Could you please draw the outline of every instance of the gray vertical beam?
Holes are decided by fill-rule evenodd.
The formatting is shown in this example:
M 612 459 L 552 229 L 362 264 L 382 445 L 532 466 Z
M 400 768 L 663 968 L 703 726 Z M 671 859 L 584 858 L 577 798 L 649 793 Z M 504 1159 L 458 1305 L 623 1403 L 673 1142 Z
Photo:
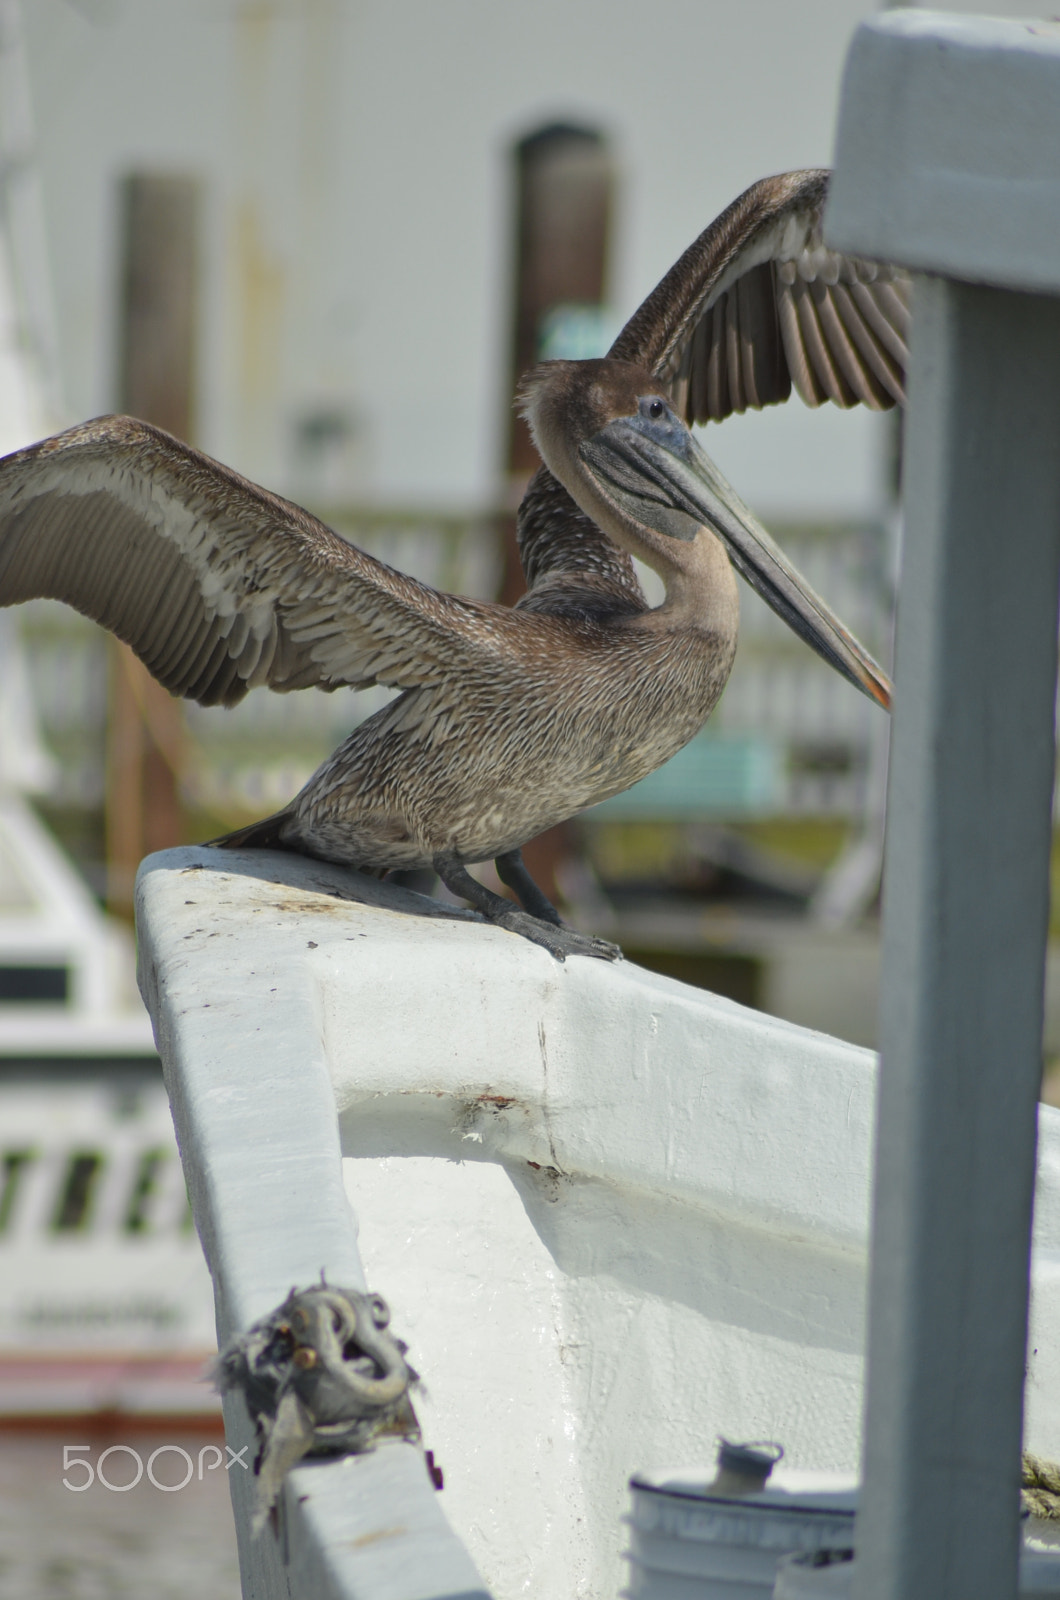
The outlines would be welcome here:
M 1018 1482 L 1051 832 L 1060 547 L 1060 300 L 921 277 L 916 286 L 906 485 L 906 532 L 899 609 L 885 910 L 880 1083 L 870 1300 L 863 1513 L 860 1518 L 858 1600 L 1003 1600 L 1017 1594 Z
M 1016 1594 L 1017 1494 L 1051 817 L 1060 504 L 1060 31 L 1048 24 L 907 10 L 878 15 L 860 25 L 847 57 L 826 236 L 834 246 L 932 275 L 918 280 L 914 320 L 906 485 L 906 537 L 900 598 L 885 904 L 882 1046 L 873 1242 L 859 1600 L 1003 1600 Z

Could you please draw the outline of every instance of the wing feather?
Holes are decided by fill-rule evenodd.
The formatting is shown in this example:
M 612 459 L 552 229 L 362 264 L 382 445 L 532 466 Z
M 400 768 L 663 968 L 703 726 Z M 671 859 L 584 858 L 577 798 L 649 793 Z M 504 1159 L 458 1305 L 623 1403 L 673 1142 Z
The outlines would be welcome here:
M 201 604 L 188 574 L 181 574 L 170 595 L 170 620 L 168 628 L 160 628 L 159 635 L 152 659 L 146 663 L 151 671 L 162 676 L 170 669 L 185 647 L 189 630 L 193 628 L 202 611 Z
M 740 413 L 746 410 L 742 373 L 738 295 L 731 293 L 725 298 L 725 328 L 724 359 L 728 382 L 730 407 L 734 411 Z
M 857 349 L 848 334 L 836 306 L 835 292 L 839 287 L 838 283 L 827 287 L 820 282 L 810 288 L 819 326 L 828 349 L 854 403 L 859 402 L 874 410 L 884 409 L 889 402 L 889 396 L 882 396 L 871 368 L 864 366 Z
M 843 409 L 853 405 L 853 397 L 845 383 L 828 347 L 819 319 L 813 291 L 815 285 L 799 278 L 792 287 L 792 296 L 796 310 L 799 328 L 809 362 L 827 398 Z
M 707 313 L 700 325 L 705 331 L 706 375 L 705 385 L 700 382 L 700 365 L 694 361 L 691 380 L 696 389 L 698 407 L 708 414 L 722 416 L 731 410 L 724 338 L 725 317 L 721 305 Z M 698 328 L 693 347 L 698 341 Z
M 42 596 L 63 600 L 125 640 L 167 689 L 205 704 L 233 704 L 259 683 L 278 690 L 380 682 L 403 688 L 429 683 L 475 667 L 506 636 L 505 609 L 440 593 L 366 555 L 296 506 L 277 498 L 155 428 L 130 418 L 104 418 L 73 429 L 0 461 L 0 606 Z
M 875 377 L 878 388 L 894 402 L 901 402 L 903 395 L 902 369 L 890 359 L 878 338 L 874 337 L 854 299 L 851 285 L 839 284 L 830 298 L 849 336 L 862 357 L 864 372 Z
M 737 280 L 738 290 L 753 310 L 750 341 L 756 372 L 756 407 L 784 401 L 789 397 L 791 390 L 791 377 L 784 359 L 777 300 L 776 268 L 771 261 L 752 268 Z
M 875 281 L 871 284 L 856 283 L 851 286 L 851 292 L 869 327 L 895 363 L 901 363 L 903 368 L 907 357 L 906 341 L 909 323 L 908 302 L 900 295 L 897 283 Z
M 828 397 L 811 362 L 805 344 L 799 316 L 791 286 L 786 284 L 778 297 L 778 310 L 784 352 L 793 385 L 800 397 L 807 406 L 816 407 L 824 403 Z
M 736 300 L 739 310 L 740 342 L 740 371 L 745 407 L 760 408 L 756 368 L 756 346 L 762 339 L 762 330 L 759 324 L 758 309 L 752 287 L 744 278 L 735 285 L 732 297 Z

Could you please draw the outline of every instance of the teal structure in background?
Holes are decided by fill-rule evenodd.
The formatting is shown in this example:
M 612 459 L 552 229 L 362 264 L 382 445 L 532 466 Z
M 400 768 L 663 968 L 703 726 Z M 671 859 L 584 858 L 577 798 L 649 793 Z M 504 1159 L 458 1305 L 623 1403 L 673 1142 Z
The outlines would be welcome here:
M 784 750 L 776 740 L 754 733 L 734 733 L 703 731 L 663 766 L 633 787 L 597 805 L 585 814 L 589 819 L 603 821 L 694 820 L 713 814 L 767 814 L 781 809 L 785 786 Z

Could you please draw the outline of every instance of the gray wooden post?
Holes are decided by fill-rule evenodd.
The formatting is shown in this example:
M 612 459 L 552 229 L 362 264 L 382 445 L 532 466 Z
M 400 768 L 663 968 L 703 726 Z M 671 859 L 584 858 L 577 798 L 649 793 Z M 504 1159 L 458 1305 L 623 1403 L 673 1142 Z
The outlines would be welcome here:
M 1017 1590 L 1018 1480 L 1051 834 L 1060 549 L 1060 298 L 1060 183 L 1060 30 L 908 12 L 877 18 L 859 30 L 847 66 L 828 234 L 833 243 L 939 275 L 916 278 L 906 481 L 906 537 L 900 589 L 887 865 L 862 1514 L 859 1518 L 857 1600 L 1008 1600 Z
M 1036 1104 L 1041 1073 L 1042 994 L 1048 909 L 1060 524 L 1060 301 L 923 279 L 916 289 L 915 427 L 911 429 L 887 867 L 865 1465 L 866 1509 L 860 1542 L 867 1566 L 884 1564 L 865 1592 L 874 1597 L 997 1597 L 1015 1593 L 1019 1462 Z

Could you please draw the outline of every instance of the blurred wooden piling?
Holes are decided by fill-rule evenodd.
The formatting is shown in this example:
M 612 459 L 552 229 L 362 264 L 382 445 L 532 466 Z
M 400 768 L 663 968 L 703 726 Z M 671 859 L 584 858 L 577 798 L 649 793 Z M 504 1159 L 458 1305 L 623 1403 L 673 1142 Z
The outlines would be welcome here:
M 601 311 L 604 298 L 610 225 L 613 208 L 614 168 L 606 137 L 593 130 L 556 124 L 537 130 L 520 141 L 515 150 L 516 224 L 509 394 L 513 394 L 520 377 L 548 353 L 542 344 L 549 317 L 564 311 Z M 541 463 L 524 420 L 513 407 L 509 427 L 506 464 L 510 509 L 502 516 L 503 572 L 500 600 L 513 605 L 525 588 L 516 540 L 515 508 L 529 479 Z M 551 899 L 557 897 L 557 869 L 570 850 L 570 831 L 565 823 L 539 836 L 523 849 L 527 867 Z
M 124 180 L 121 205 L 122 267 L 117 388 L 119 408 L 191 441 L 193 430 L 199 182 L 187 176 L 134 173 Z M 114 640 L 110 645 L 106 797 L 107 895 L 110 910 L 131 917 L 134 872 L 145 853 L 179 844 L 184 833 L 179 787 L 185 724 L 180 703 L 159 686 L 125 644 Z

